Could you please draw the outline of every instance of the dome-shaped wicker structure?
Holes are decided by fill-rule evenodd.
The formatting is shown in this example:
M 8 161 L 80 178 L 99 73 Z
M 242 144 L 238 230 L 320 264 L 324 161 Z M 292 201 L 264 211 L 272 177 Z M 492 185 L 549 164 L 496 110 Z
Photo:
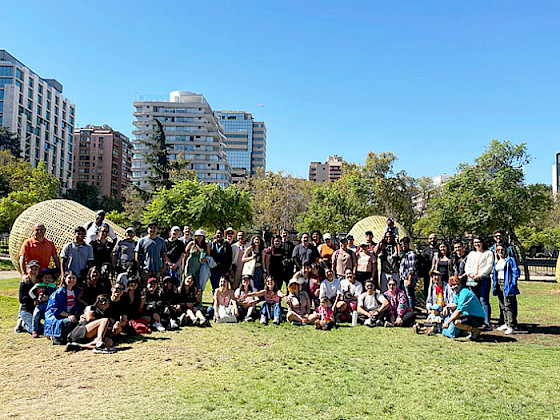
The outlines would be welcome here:
M 388 218 L 383 216 L 376 215 L 365 218 L 356 223 L 349 232 L 354 238 L 354 244 L 359 245 L 366 242 L 365 232 L 369 230 L 373 232 L 373 239 L 375 243 L 379 242 L 382 238 L 383 233 L 386 227 L 387 227 L 386 222 Z M 395 225 L 398 229 L 400 238 L 408 236 L 408 233 L 402 225 L 395 221 Z
M 46 237 L 54 242 L 56 248 L 59 253 L 65 244 L 73 241 L 75 228 L 79 226 L 83 226 L 87 223 L 95 220 L 96 213 L 88 208 L 71 200 L 58 199 L 54 200 L 48 200 L 34 205 L 24 211 L 15 221 L 10 232 L 9 243 L 9 250 L 10 258 L 14 266 L 19 272 L 19 255 L 22 243 L 32 235 L 34 225 L 38 223 L 43 223 L 46 228 Z M 115 230 L 118 240 L 125 238 L 125 230 L 119 226 L 108 220 L 104 220 Z

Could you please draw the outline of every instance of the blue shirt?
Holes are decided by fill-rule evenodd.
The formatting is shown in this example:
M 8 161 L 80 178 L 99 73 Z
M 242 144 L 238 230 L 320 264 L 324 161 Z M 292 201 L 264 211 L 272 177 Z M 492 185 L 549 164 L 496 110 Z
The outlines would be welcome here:
M 140 268 L 148 272 L 159 272 L 163 265 L 163 259 L 162 254 L 167 252 L 167 247 L 164 240 L 158 236 L 153 239 L 148 236 L 145 236 L 138 241 L 135 251 L 139 254 Z
M 472 291 L 467 288 L 462 288 L 459 293 L 454 296 L 454 301 L 457 305 L 457 309 L 463 314 L 477 317 L 484 318 L 485 316 L 482 306 L 478 298 Z
M 62 259 L 63 258 L 67 259 L 67 269 L 75 272 L 78 278 L 82 278 L 82 271 L 87 268 L 87 261 L 94 261 L 93 248 L 89 245 L 84 243 L 79 246 L 76 242 L 72 242 L 65 245 L 62 250 L 60 255 Z

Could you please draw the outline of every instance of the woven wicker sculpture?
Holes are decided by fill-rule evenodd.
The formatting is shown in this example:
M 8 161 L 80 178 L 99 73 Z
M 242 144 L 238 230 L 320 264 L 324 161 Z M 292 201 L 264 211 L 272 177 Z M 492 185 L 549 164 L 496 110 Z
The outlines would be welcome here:
M 76 227 L 83 226 L 87 223 L 95 220 L 97 214 L 88 208 L 76 202 L 70 200 L 56 199 L 41 202 L 25 210 L 15 221 L 12 228 L 9 239 L 9 252 L 11 260 L 14 266 L 19 272 L 19 255 L 22 243 L 32 235 L 34 225 L 38 223 L 43 223 L 46 228 L 46 237 L 54 242 L 56 248 L 59 253 L 64 245 L 74 240 L 74 231 Z M 125 230 L 112 222 L 105 220 L 114 230 L 119 240 L 125 238 Z
M 387 218 L 383 216 L 376 216 L 378 215 L 365 218 L 356 223 L 349 232 L 354 238 L 354 244 L 359 245 L 366 242 L 365 232 L 369 230 L 373 232 L 373 238 L 374 242 L 379 242 L 382 238 L 383 232 L 387 226 L 386 223 Z M 408 234 L 404 227 L 395 221 L 395 225 L 399 231 L 399 237 L 402 238 L 409 235 Z

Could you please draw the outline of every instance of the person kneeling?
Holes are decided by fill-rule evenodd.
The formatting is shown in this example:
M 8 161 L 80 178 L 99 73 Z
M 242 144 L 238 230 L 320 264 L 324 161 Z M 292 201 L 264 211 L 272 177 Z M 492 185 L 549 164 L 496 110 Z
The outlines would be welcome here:
M 480 302 L 476 295 L 470 290 L 462 285 L 461 281 L 456 277 L 451 277 L 448 282 L 455 294 L 454 303 L 457 305 L 455 311 L 447 318 L 443 324 L 443 330 L 442 334 L 450 338 L 455 338 L 459 336 L 462 331 L 468 332 L 468 338 L 473 341 L 477 339 L 480 333 L 479 329 L 484 323 L 484 311 Z

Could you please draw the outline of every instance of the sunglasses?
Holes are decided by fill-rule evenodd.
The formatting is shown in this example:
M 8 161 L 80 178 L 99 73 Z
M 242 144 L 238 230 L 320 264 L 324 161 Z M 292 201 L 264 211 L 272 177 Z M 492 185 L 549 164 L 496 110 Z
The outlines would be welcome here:
M 121 292 L 125 290 L 124 288 L 117 287 L 112 290 L 118 291 L 122 291 Z
M 107 304 L 109 301 L 105 299 L 101 300 L 98 302 L 101 304 Z

